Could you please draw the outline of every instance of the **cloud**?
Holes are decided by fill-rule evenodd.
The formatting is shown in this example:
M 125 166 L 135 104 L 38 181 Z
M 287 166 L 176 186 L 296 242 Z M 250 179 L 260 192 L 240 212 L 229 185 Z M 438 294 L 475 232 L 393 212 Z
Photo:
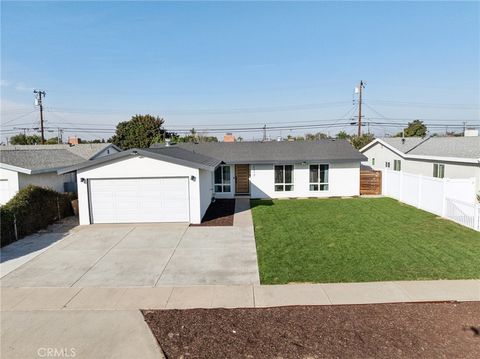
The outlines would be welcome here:
M 7 87 L 11 84 L 6 80 L 2 80 L 4 79 L 0 80 L 0 86 L 3 87 Z
M 20 92 L 32 92 L 34 88 L 30 86 L 28 86 L 21 82 L 20 82 L 15 85 L 15 90 L 19 91 Z

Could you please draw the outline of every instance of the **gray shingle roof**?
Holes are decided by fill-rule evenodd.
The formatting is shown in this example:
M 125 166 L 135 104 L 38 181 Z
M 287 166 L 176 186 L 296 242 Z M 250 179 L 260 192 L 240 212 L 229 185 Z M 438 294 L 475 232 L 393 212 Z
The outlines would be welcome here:
M 68 167 L 63 168 L 57 171 L 60 174 L 66 173 L 115 160 L 131 156 L 143 156 L 173 163 L 189 167 L 210 170 L 214 170 L 221 162 L 220 160 L 179 148 L 164 148 L 152 149 L 141 149 L 135 148 L 87 161 Z
M 253 164 L 270 163 L 289 163 L 326 161 L 333 162 L 360 161 L 366 160 L 366 157 L 353 147 L 348 141 L 342 140 L 321 140 L 317 141 L 291 141 L 247 142 L 239 142 L 229 143 L 221 142 L 201 143 L 197 144 L 191 143 L 181 143 L 169 146 L 172 148 L 182 148 L 200 154 L 218 159 L 228 164 L 243 163 Z M 153 148 L 167 148 L 162 145 L 154 145 Z
M 143 149 L 146 151 L 167 156 L 178 159 L 183 160 L 194 163 L 210 166 L 216 167 L 221 161 L 218 159 L 203 155 L 189 150 L 174 146 L 168 146 L 170 147 L 155 148 Z
M 71 146 L 67 144 L 38 145 L 15 145 L 1 146 L 0 150 L 19 150 L 17 151 L 32 150 L 40 151 L 49 150 L 67 150 L 85 159 L 90 159 L 107 147 L 114 146 L 110 143 L 97 143 L 95 144 L 80 144 Z
M 430 137 L 426 138 L 414 137 L 405 138 L 404 144 L 402 142 L 402 138 L 382 138 L 380 139 L 403 153 L 408 155 L 427 156 L 450 157 L 455 158 L 478 159 L 480 158 L 480 137 L 476 136 L 474 137 Z
M 438 156 L 445 157 L 480 159 L 480 137 L 476 136 L 477 137 L 432 137 L 422 143 L 422 144 L 408 152 L 409 155 Z
M 0 149 L 0 161 L 1 163 L 34 171 L 53 170 L 57 168 L 68 166 L 78 163 L 83 162 L 85 159 L 70 152 L 70 151 L 63 149 L 27 150 L 10 150 Z
M 71 146 L 66 144 L 50 145 L 28 145 L 0 146 L 0 163 L 22 168 L 33 171 L 53 171 L 58 168 L 70 166 L 80 163 L 91 158 L 110 145 L 108 142 L 104 144 L 82 144 Z

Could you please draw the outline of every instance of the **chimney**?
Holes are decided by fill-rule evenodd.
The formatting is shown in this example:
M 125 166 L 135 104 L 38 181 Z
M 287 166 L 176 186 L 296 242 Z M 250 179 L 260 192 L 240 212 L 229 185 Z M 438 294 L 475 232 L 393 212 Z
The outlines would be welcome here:
M 236 142 L 236 140 L 235 136 L 231 133 L 227 133 L 224 135 L 224 139 L 223 142 Z
M 81 139 L 75 136 L 69 136 L 68 138 L 68 142 L 67 142 L 70 146 L 77 145 L 81 143 Z

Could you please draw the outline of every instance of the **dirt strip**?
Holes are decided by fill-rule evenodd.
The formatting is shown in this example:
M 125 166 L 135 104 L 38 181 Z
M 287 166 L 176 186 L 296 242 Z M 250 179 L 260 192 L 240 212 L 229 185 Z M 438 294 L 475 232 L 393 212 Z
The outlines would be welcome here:
M 216 201 L 210 204 L 202 220 L 201 224 L 193 224 L 190 226 L 233 226 L 234 221 L 235 203 L 235 199 L 216 199 Z
M 326 306 L 299 306 L 268 308 L 165 310 L 143 311 L 145 319 L 157 339 L 167 358 L 366 358 L 478 358 L 480 354 L 480 302 L 443 303 L 414 303 Z

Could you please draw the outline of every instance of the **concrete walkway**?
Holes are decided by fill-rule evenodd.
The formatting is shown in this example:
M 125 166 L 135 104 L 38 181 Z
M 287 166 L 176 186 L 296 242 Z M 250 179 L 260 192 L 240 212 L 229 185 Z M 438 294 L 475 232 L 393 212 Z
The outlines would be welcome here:
M 144 320 L 142 314 L 138 311 L 17 311 L 15 312 L 2 312 L 2 331 L 0 353 L 2 359 L 12 358 L 102 358 L 129 359 L 133 358 L 152 359 L 164 358 L 163 354 L 156 340 Z
M 233 307 L 265 307 L 295 305 L 325 305 L 439 301 L 480 301 L 480 280 L 447 280 L 443 281 L 414 281 L 324 284 L 266 285 L 210 286 L 136 288 L 13 288 L 5 287 L 1 288 L 1 311 L 56 310 L 123 310 L 146 309 L 169 309 Z

